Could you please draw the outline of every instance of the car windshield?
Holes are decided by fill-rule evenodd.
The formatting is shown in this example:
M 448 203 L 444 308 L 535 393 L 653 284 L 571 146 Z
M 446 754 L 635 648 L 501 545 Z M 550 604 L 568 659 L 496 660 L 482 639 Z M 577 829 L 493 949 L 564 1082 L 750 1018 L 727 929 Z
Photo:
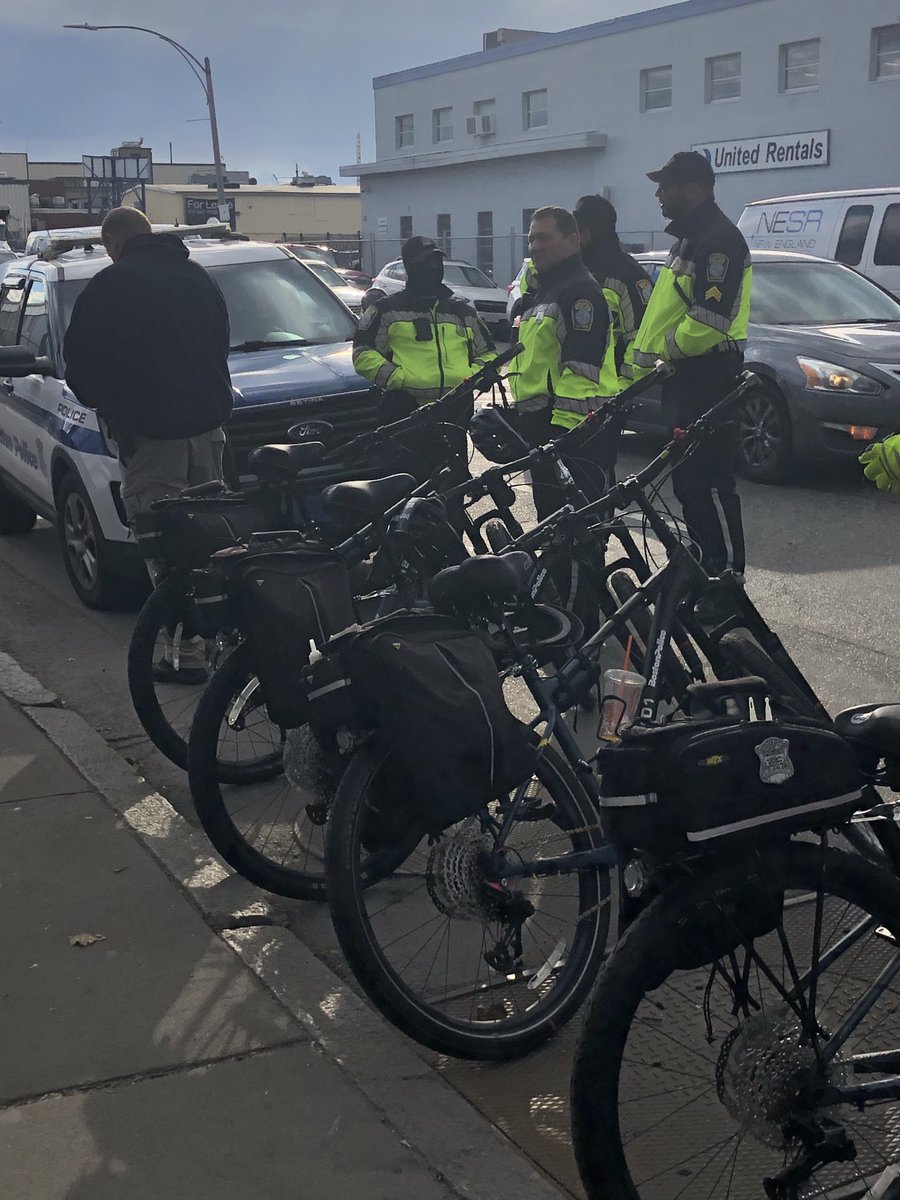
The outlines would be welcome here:
M 840 265 L 826 262 L 816 263 L 798 261 L 793 262 L 754 263 L 750 320 L 756 323 L 781 325 L 800 324 L 819 325 L 892 321 L 900 321 L 900 303 L 869 280 Z
M 213 266 L 208 269 L 223 292 L 229 315 L 232 347 L 256 347 L 277 343 L 318 344 L 348 341 L 357 326 L 354 319 L 326 287 L 322 285 L 296 262 L 285 256 L 275 260 L 262 260 Z M 76 298 L 89 281 L 81 279 L 62 282 L 59 291 L 64 323 L 67 327 Z
M 464 286 L 495 289 L 496 285 L 493 281 L 477 268 L 469 265 L 446 264 L 444 270 L 444 281 L 447 286 Z
M 330 287 L 347 287 L 347 280 L 328 264 L 322 261 L 309 260 L 305 260 L 305 265 L 311 270 L 325 283 Z

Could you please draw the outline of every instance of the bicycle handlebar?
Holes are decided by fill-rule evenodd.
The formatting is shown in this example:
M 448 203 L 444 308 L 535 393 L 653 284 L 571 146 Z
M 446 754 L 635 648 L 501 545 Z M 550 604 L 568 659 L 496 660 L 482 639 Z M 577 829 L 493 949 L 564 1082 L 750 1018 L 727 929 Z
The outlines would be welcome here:
M 486 363 L 476 372 L 431 404 L 423 405 L 408 416 L 357 436 L 344 446 L 330 451 L 324 455 L 322 462 L 348 461 L 369 451 L 372 445 L 381 442 L 387 437 L 406 432 L 424 421 L 440 423 L 440 414 L 465 397 L 487 390 L 498 381 L 501 369 L 522 352 L 523 346 L 519 343 L 513 343 L 508 348 Z

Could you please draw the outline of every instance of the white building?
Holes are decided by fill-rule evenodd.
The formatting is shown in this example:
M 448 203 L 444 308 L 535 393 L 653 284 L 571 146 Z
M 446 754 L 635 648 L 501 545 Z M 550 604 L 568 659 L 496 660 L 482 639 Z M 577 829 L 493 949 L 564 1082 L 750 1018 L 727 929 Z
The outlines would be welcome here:
M 707 149 L 718 171 L 717 198 L 734 219 L 748 200 L 808 191 L 900 184 L 900 3 L 892 0 L 687 0 L 678 4 L 556 33 L 500 30 L 486 36 L 483 51 L 375 78 L 376 161 L 341 167 L 342 176 L 360 176 L 363 192 L 363 232 L 368 264 L 376 269 L 398 254 L 403 240 L 413 232 L 437 236 L 454 256 L 482 264 L 504 283 L 518 267 L 531 211 L 548 202 L 572 207 L 579 194 L 603 191 L 617 207 L 623 241 L 651 246 L 669 244 L 647 171 L 661 166 L 675 149 Z

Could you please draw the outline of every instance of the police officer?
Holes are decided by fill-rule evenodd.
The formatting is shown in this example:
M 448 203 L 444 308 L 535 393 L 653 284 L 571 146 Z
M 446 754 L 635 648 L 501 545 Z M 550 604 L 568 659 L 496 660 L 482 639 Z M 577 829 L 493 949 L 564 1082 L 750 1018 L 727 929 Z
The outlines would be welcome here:
M 698 152 L 677 152 L 661 169 L 650 173 L 663 214 L 670 222 L 665 231 L 677 239 L 657 280 L 630 354 L 637 374 L 652 368 L 658 358 L 669 362 L 676 374 L 663 385 L 662 405 L 672 427 L 688 425 L 734 388 L 742 368 L 749 313 L 752 275 L 748 247 L 738 229 L 715 204 L 714 193 L 715 176 L 708 159 Z M 717 495 L 731 543 L 731 561 L 734 572 L 743 573 L 745 562 L 741 508 L 733 468 L 734 449 L 732 428 L 723 428 L 706 440 L 674 470 L 673 484 L 686 523 L 708 573 L 714 576 L 727 568 L 728 554 L 722 523 L 712 494 Z
M 521 318 L 518 335 L 524 351 L 510 364 L 509 379 L 519 431 L 533 447 L 580 425 L 586 415 L 599 409 L 604 399 L 615 395 L 619 389 L 608 306 L 599 283 L 581 261 L 577 223 L 571 212 L 559 207 L 543 207 L 534 212 L 529 231 L 529 246 L 534 267 L 518 307 Z M 583 443 L 567 457 L 567 465 L 590 500 L 602 495 L 615 460 L 615 440 L 588 435 Z M 532 470 L 532 487 L 539 520 L 557 509 L 563 501 L 552 464 L 540 464 Z
M 641 265 L 623 250 L 616 229 L 617 214 L 613 205 L 601 195 L 584 195 L 577 201 L 574 214 L 578 227 L 582 259 L 585 265 L 601 286 L 606 297 L 612 319 L 616 366 L 625 386 L 631 368 L 626 366 L 626 355 L 641 323 L 653 286 L 649 277 Z
M 403 245 L 401 254 L 408 281 L 403 291 L 382 298 L 365 309 L 353 340 L 353 365 L 359 374 L 381 389 L 380 420 L 385 423 L 402 419 L 421 406 L 431 403 L 472 375 L 496 354 L 492 338 L 470 303 L 455 296 L 443 282 L 443 253 L 432 239 L 414 235 Z M 443 457 L 428 429 L 415 436 L 403 438 L 408 455 L 403 465 L 422 481 L 429 476 Z M 459 414 L 460 432 L 454 439 L 455 447 L 465 455 L 465 430 L 471 410 L 463 406 Z

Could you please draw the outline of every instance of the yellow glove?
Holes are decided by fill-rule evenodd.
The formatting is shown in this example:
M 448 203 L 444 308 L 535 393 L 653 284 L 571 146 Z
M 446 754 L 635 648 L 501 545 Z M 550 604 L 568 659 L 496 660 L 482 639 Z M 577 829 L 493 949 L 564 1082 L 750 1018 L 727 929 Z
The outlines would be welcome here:
M 875 483 L 878 489 L 900 496 L 900 433 L 868 448 L 859 458 L 860 463 L 864 465 L 864 473 L 867 479 Z

